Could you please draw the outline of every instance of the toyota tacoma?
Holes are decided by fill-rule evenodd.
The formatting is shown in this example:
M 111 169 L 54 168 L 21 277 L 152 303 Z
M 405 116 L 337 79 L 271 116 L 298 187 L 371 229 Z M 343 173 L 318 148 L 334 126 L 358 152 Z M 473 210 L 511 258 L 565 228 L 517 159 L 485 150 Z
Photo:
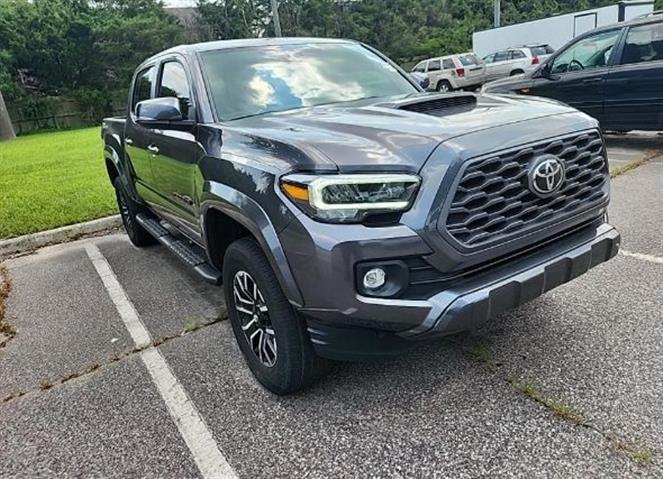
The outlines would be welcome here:
M 223 286 L 230 323 L 246 361 L 259 383 L 279 395 L 304 388 L 327 369 L 331 360 L 363 360 L 401 353 L 424 341 L 473 329 L 614 257 L 621 237 L 607 221 L 609 177 L 605 146 L 596 119 L 555 101 L 529 97 L 425 93 L 400 67 L 372 48 L 355 41 L 297 38 L 220 41 L 176 47 L 156 55 L 139 65 L 131 83 L 126 117 L 105 119 L 102 129 L 108 174 L 114 186 L 124 226 L 132 243 L 139 248 L 159 241 L 207 281 Z

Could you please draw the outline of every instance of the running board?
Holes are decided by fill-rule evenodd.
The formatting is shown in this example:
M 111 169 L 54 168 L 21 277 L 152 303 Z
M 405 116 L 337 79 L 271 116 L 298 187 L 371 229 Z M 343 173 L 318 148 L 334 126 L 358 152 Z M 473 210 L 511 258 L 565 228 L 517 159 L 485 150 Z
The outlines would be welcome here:
M 138 223 L 157 240 L 197 273 L 207 282 L 217 285 L 221 283 L 222 276 L 220 271 L 208 263 L 205 257 L 203 250 L 197 246 L 186 242 L 179 239 L 169 232 L 158 220 L 141 213 L 136 216 Z

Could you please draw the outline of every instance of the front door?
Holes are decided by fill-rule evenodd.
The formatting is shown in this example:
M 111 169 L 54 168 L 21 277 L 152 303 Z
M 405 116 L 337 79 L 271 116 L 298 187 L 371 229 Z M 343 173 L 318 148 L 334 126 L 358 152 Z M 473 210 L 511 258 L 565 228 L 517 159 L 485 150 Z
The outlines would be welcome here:
M 151 137 L 151 131 L 137 123 L 136 110 L 136 105 L 140 102 L 151 98 L 153 93 L 153 85 L 156 75 L 156 67 L 151 66 L 138 73 L 134 82 L 131 107 L 126 120 L 124 144 L 126 156 L 134 173 L 135 187 L 139 195 L 144 198 L 149 198 L 150 194 L 149 190 L 154 181 L 151 164 L 151 153 L 148 149 Z
M 555 56 L 550 67 L 550 72 L 547 78 L 536 78 L 531 88 L 531 94 L 557 99 L 592 116 L 600 121 L 603 120 L 605 84 L 614 47 L 619 39 L 622 29 L 615 29 L 594 34 L 583 38 Z
M 196 175 L 198 160 L 202 154 L 195 138 L 196 127 L 186 130 L 165 128 L 152 130 L 152 166 L 154 174 L 157 199 L 154 206 L 161 214 L 186 232 L 191 237 L 198 238 L 200 234 L 200 226 L 197 220 L 197 211 L 198 199 L 196 195 Z M 188 78 L 183 64 L 174 59 L 162 62 L 156 97 L 174 97 L 178 99 L 184 119 L 195 120 L 195 109 Z
M 611 69 L 606 84 L 605 116 L 604 127 L 624 131 L 635 129 L 663 130 L 663 22 L 659 22 L 630 28 L 627 34 L 620 62 Z

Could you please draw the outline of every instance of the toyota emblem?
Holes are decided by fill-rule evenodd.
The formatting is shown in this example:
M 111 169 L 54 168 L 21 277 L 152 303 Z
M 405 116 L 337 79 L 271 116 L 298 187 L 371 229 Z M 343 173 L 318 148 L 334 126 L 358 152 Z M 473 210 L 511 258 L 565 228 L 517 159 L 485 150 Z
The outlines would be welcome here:
M 557 192 L 565 182 L 565 166 L 562 160 L 555 156 L 551 155 L 545 155 L 535 159 L 529 172 L 529 187 L 531 191 L 540 197 L 547 197 Z

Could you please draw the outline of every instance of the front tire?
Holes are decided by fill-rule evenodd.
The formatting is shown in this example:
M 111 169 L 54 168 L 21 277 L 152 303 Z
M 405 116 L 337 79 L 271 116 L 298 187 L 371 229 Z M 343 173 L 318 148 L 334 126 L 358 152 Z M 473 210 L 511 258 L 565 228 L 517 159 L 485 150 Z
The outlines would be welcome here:
M 231 244 L 224 255 L 223 270 L 224 293 L 229 317 L 234 334 L 248 366 L 258 381 L 268 390 L 280 396 L 301 390 L 327 371 L 330 363 L 316 355 L 307 332 L 305 322 L 296 312 L 287 300 L 267 259 L 258 244 L 251 238 L 242 238 Z
M 438 92 L 443 93 L 451 92 L 453 89 L 449 81 L 445 80 L 442 80 L 437 84 L 436 89 Z
M 156 243 L 156 239 L 147 232 L 136 220 L 136 216 L 139 212 L 139 207 L 129 196 L 123 186 L 118 175 L 113 183 L 115 190 L 118 207 L 125 230 L 131 242 L 138 247 L 142 247 L 152 245 Z

